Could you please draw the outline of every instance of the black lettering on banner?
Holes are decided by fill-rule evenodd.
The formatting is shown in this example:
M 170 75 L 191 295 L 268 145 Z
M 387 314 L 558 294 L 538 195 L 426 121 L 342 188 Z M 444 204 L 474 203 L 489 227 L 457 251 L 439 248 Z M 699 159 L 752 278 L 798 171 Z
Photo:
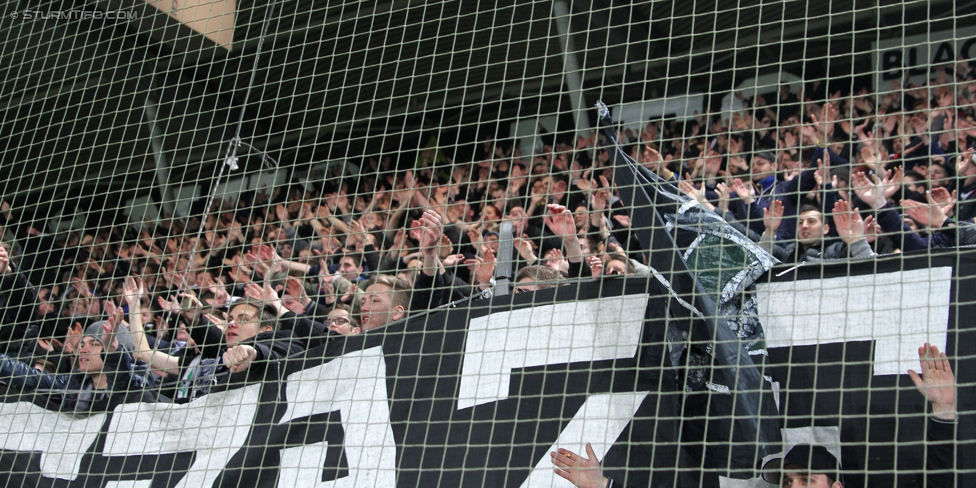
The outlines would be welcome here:
M 909 70 L 910 75 L 923 75 L 928 73 L 928 69 L 927 65 L 925 66 L 919 67 L 918 54 L 918 47 L 910 47 L 908 50 L 908 61 L 906 66 Z
M 903 61 L 903 52 L 899 49 L 886 51 L 881 54 L 882 65 L 881 70 L 882 79 L 886 81 L 892 80 L 901 79 L 902 75 Z
M 948 63 L 953 63 L 955 60 L 954 47 L 952 43 L 948 42 L 940 42 L 932 61 L 932 64 L 937 65 Z
M 976 36 L 965 41 L 960 48 L 959 52 L 963 59 L 970 61 L 976 59 L 976 53 L 971 52 L 973 45 L 976 44 Z

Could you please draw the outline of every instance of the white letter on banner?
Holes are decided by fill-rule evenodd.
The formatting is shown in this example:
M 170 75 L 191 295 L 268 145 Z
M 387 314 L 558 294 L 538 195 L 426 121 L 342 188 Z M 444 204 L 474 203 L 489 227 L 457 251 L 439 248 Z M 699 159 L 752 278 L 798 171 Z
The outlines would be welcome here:
M 105 488 L 152 488 L 152 480 L 127 480 L 125 481 L 106 481 Z
M 607 360 L 635 357 L 638 348 L 648 299 L 648 295 L 626 295 L 575 302 L 566 302 L 497 313 L 471 320 L 469 325 L 459 391 L 458 410 L 508 398 L 512 369 L 555 364 Z
M 255 384 L 242 388 L 209 394 L 184 405 L 157 403 L 143 403 L 123 404 L 115 409 L 103 452 L 107 456 L 157 455 L 191 451 L 196 452 L 194 461 L 177 487 L 211 486 L 231 458 L 245 443 L 258 407 L 261 385 Z
M 381 346 L 368 349 L 345 354 L 319 366 L 294 373 L 287 378 L 286 391 L 289 406 L 279 424 L 313 415 L 339 411 L 344 432 L 344 450 L 349 468 L 349 476 L 326 482 L 320 482 L 327 442 L 282 449 L 278 486 L 327 487 L 352 487 L 357 486 L 396 487 L 396 446 L 391 424 L 386 382 L 386 365 Z
M 79 475 L 81 459 L 96 439 L 106 418 L 105 414 L 93 415 L 87 418 L 76 418 L 60 413 L 49 411 L 27 402 L 0 404 L 0 448 L 15 451 L 41 451 L 40 464 L 41 473 L 44 477 L 74 480 Z
M 759 317 L 764 329 L 767 348 L 785 347 L 875 340 L 874 375 L 906 374 L 908 369 L 918 367 L 917 348 L 928 342 L 945 349 L 951 293 L 952 269 L 947 267 L 835 278 L 758 284 Z
M 597 455 L 601 460 L 632 419 L 648 392 L 629 392 L 627 393 L 616 393 L 596 394 L 588 397 L 577 413 L 535 466 L 529 476 L 521 486 L 525 488 L 530 487 L 553 486 L 572 487 L 572 483 L 555 475 L 548 453 L 560 447 L 585 455 L 585 445 L 589 441 Z

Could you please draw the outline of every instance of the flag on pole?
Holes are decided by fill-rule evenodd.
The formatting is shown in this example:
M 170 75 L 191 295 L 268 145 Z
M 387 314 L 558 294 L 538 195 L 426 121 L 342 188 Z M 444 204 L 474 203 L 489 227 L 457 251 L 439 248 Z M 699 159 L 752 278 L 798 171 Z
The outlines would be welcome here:
M 703 467 L 727 472 L 730 477 L 749 478 L 760 459 L 779 450 L 780 434 L 771 387 L 763 375 L 765 348 L 752 285 L 776 262 L 774 258 L 727 223 L 724 219 L 683 195 L 676 186 L 639 164 L 620 147 L 608 106 L 598 101 L 599 127 L 610 145 L 608 149 L 614 170 L 614 179 L 622 200 L 631 208 L 631 222 L 653 274 L 669 291 L 671 300 L 668 339 L 671 344 L 672 363 L 678 368 L 678 377 L 689 397 L 685 402 L 682 441 L 700 442 Z

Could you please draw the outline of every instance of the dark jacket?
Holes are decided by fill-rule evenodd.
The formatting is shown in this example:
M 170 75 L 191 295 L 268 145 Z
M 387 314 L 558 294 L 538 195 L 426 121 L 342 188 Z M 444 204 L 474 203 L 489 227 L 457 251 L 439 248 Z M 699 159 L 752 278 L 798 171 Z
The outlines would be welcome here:
M 298 342 L 301 347 L 305 350 L 311 349 L 327 342 L 329 338 L 329 332 L 328 328 L 325 324 L 314 319 L 308 315 L 298 315 L 292 312 L 287 312 L 279 318 L 278 329 L 285 331 L 289 331 L 293 340 Z M 327 314 L 321 318 L 325 319 Z
M 32 335 L 30 331 L 34 321 L 34 315 L 38 304 L 36 291 L 24 274 L 12 269 L 0 277 L 0 353 L 17 355 L 21 347 L 21 341 Z M 8 265 L 13 267 L 12 263 Z
M 926 237 L 921 237 L 905 224 L 901 216 L 888 204 L 887 204 L 878 211 L 877 221 L 879 225 L 886 234 L 891 234 L 896 243 L 900 243 L 900 247 L 903 252 L 964 246 L 976 245 L 976 225 L 972 220 L 957 222 L 947 219 L 942 228 L 936 230 L 930 235 Z
M 191 336 L 199 346 L 192 349 L 185 348 L 180 351 L 180 375 L 172 399 L 178 402 L 186 402 L 207 394 L 212 387 L 228 379 L 230 371 L 223 363 L 223 354 L 228 350 L 223 341 L 223 332 L 214 325 L 204 322 L 199 326 L 191 328 Z M 293 339 L 292 331 L 279 328 L 273 331 L 263 332 L 250 339 L 240 342 L 239 345 L 248 345 L 254 347 L 257 353 L 257 357 L 248 368 L 248 373 L 260 373 L 269 362 L 275 361 L 305 351 L 299 341 Z
M 765 234 L 760 241 L 760 245 L 769 252 L 777 259 L 784 263 L 814 262 L 835 259 L 862 259 L 874 257 L 875 254 L 865 239 L 854 242 L 850 247 L 841 240 L 825 245 L 805 247 L 796 241 L 783 245 L 774 244 Z
M 144 378 L 133 373 L 133 361 L 127 352 L 105 353 L 103 371 L 107 376 L 108 384 L 105 390 L 95 390 L 91 379 L 87 374 L 77 371 L 67 374 L 54 374 L 35 369 L 30 365 L 0 353 L 0 380 L 21 391 L 48 395 L 48 404 L 68 413 L 83 413 L 108 410 L 109 401 L 112 395 L 144 388 Z
M 783 204 L 784 210 L 782 224 L 777 232 L 777 237 L 784 240 L 794 239 L 796 232 L 796 221 L 802 196 L 816 188 L 816 181 L 813 175 L 817 168 L 815 166 L 806 168 L 799 175 L 788 181 L 775 182 L 767 187 L 757 188 L 755 200 L 752 204 L 747 205 L 740 199 L 735 199 L 730 202 L 730 210 L 737 219 L 747 224 L 750 229 L 758 234 L 762 234 L 765 230 L 763 218 L 763 209 L 769 209 L 774 199 L 779 201 Z

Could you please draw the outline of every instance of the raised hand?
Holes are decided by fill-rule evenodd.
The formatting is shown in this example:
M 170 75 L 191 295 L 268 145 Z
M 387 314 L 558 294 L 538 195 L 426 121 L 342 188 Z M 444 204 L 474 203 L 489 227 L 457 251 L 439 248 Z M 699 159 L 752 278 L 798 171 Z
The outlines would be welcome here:
M 868 145 L 864 145 L 861 150 L 861 154 L 863 162 L 873 168 L 877 167 L 877 159 L 875 154 L 872 148 Z
M 288 277 L 285 281 L 285 292 L 290 296 L 299 301 L 303 305 L 307 305 L 309 300 L 301 280 L 294 277 Z
M 442 261 L 443 267 L 452 267 L 464 261 L 465 256 L 462 254 L 452 254 L 445 257 Z
M 269 272 L 270 268 L 267 262 L 263 262 L 253 250 L 250 250 L 241 257 L 241 265 L 252 268 L 263 276 Z
M 176 297 L 189 303 L 191 311 L 197 311 L 205 307 L 204 305 L 191 290 L 187 289 L 187 291 L 178 294 Z
M 236 283 L 243 284 L 251 283 L 252 281 L 250 278 L 251 271 L 245 266 L 243 265 L 239 265 L 235 267 L 228 270 L 228 274 L 232 280 Z
M 254 283 L 250 283 L 246 285 L 244 290 L 245 296 L 251 299 L 259 301 L 266 301 L 278 298 L 277 293 L 269 284 L 264 286 Z
M 689 179 L 689 175 L 686 175 L 686 179 L 682 179 L 678 181 L 678 186 L 679 190 L 690 198 L 699 202 L 699 203 L 703 203 L 706 201 L 703 190 L 697 188 Z
M 728 185 L 724 183 L 718 183 L 715 190 L 718 195 L 718 208 L 722 211 L 728 213 L 731 194 L 731 191 Z
M 327 268 L 326 268 L 324 272 L 320 271 L 319 278 L 319 292 L 326 297 L 330 297 L 335 295 L 335 288 L 334 284 L 335 280 L 339 278 L 341 274 L 338 270 L 333 274 L 329 274 Z
M 0 245 L 0 274 L 6 273 L 9 268 L 9 256 L 7 251 L 4 246 Z
M 621 227 L 627 228 L 631 227 L 631 221 L 630 216 L 622 214 L 612 214 L 612 219 Z
M 864 219 L 864 231 L 865 237 L 868 243 L 872 243 L 879 237 L 883 234 L 883 231 L 878 223 L 875 221 L 874 216 L 869 216 Z
M 359 220 L 352 220 L 349 225 L 349 229 L 346 240 L 346 247 L 352 249 L 356 249 L 358 244 L 360 244 L 364 242 L 366 231 L 364 226 Z
M 974 147 L 970 147 L 957 158 L 956 167 L 956 174 L 960 176 L 965 176 L 970 167 L 974 165 L 973 156 L 974 158 Z
M 113 301 L 109 300 L 105 300 L 103 305 L 103 309 L 107 316 L 107 321 L 115 325 L 116 327 L 123 322 L 123 311 L 121 307 L 117 307 Z
M 755 188 L 750 184 L 745 183 L 742 179 L 737 178 L 732 181 L 732 192 L 735 193 L 746 205 L 752 204 L 755 200 Z
M 524 260 L 531 263 L 537 258 L 534 253 L 536 246 L 532 240 L 524 237 L 519 237 L 512 240 L 515 248 L 519 254 L 520 257 Z
M 822 188 L 824 181 L 824 173 L 822 164 L 818 169 L 814 171 L 813 175 L 817 186 L 817 189 Z
M 142 278 L 138 276 L 127 276 L 123 282 L 123 292 L 125 301 L 129 305 L 130 313 L 141 305 L 140 301 L 143 295 L 145 295 L 145 287 Z
M 55 344 L 58 344 L 58 341 L 55 339 L 36 339 L 36 345 L 44 350 L 48 353 L 53 353 L 57 350 Z
M 865 231 L 865 225 L 859 213 L 856 208 L 852 208 L 848 202 L 843 200 L 838 200 L 833 207 L 833 218 L 838 234 L 844 242 L 850 245 L 864 237 Z
M 586 443 L 586 458 L 571 451 L 562 448 L 550 453 L 551 461 L 555 467 L 554 472 L 559 476 L 569 481 L 578 488 L 602 488 L 608 484 L 609 480 L 603 476 L 600 463 L 590 443 Z
M 261 245 L 258 251 L 258 257 L 268 269 L 264 274 L 269 275 L 283 271 L 281 264 L 282 259 L 273 246 L 265 245 Z
M 545 217 L 545 222 L 547 226 L 554 235 L 562 237 L 575 235 L 577 230 L 572 212 L 562 205 L 550 204 L 547 207 L 547 213 Z
M 410 223 L 410 227 L 408 231 L 408 236 L 415 241 L 420 242 L 422 235 L 422 222 L 419 218 Z
M 560 249 L 553 248 L 548 251 L 545 256 L 545 265 L 557 272 L 562 271 L 569 273 L 569 263 Z
M 494 275 L 496 263 L 496 258 L 493 252 L 490 248 L 484 247 L 482 249 L 482 256 L 476 256 L 476 259 L 474 269 L 474 274 L 476 283 L 486 286 Z
M 938 204 L 933 201 L 931 195 L 927 194 L 928 204 L 909 200 L 902 200 L 901 205 L 905 208 L 905 213 L 922 225 L 937 228 L 941 228 L 947 218 Z
M 883 193 L 886 199 L 890 198 L 896 194 L 901 187 L 903 179 L 902 166 L 897 166 L 892 170 L 888 170 L 882 180 Z
M 312 209 L 312 205 L 311 202 L 303 202 L 301 207 L 300 218 L 303 220 L 313 220 L 317 217 L 315 213 Z
M 407 234 L 406 230 L 401 228 L 396 233 L 393 240 L 393 244 L 390 251 L 395 250 L 399 251 L 404 249 L 407 241 Z
M 588 264 L 591 271 L 592 277 L 596 278 L 603 275 L 603 261 L 597 256 L 590 256 L 588 259 Z
M 205 275 L 202 285 L 215 295 L 213 305 L 217 307 L 225 305 L 230 300 L 230 296 L 222 284 L 219 283 L 208 275 Z
M 110 320 L 101 325 L 102 330 L 100 340 L 108 352 L 114 352 L 118 349 L 119 345 L 117 338 L 117 334 L 118 328 L 121 323 L 121 320 L 115 321 Z
M 421 249 L 425 254 L 432 253 L 436 254 L 437 248 L 441 243 L 441 238 L 443 235 L 443 229 L 441 216 L 436 212 L 432 210 L 425 211 L 420 220 L 421 224 L 421 228 L 420 243 Z
M 71 281 L 72 286 L 78 291 L 80 297 L 87 298 L 91 298 L 92 294 L 90 288 L 88 284 L 85 280 L 78 278 L 72 278 Z
M 835 112 L 833 104 L 827 101 L 822 107 L 820 121 L 823 125 L 823 134 L 827 140 L 832 136 L 834 128 L 833 122 L 835 118 Z
M 791 148 L 797 145 L 797 139 L 791 130 L 787 130 L 784 134 L 783 139 L 786 149 Z
M 932 412 L 936 417 L 947 420 L 954 420 L 956 416 L 956 391 L 955 378 L 950 364 L 945 353 L 940 353 L 937 346 L 927 343 L 918 349 L 921 374 L 913 370 L 907 372 L 920 393 L 932 404 Z
M 734 137 L 730 137 L 728 141 L 728 151 L 730 155 L 738 154 L 742 152 L 743 141 L 738 139 Z
M 931 197 L 933 202 L 938 205 L 947 217 L 952 215 L 957 199 L 957 193 L 954 189 L 951 195 L 945 187 L 938 187 L 931 190 Z
M 175 296 L 168 300 L 161 296 L 157 297 L 157 302 L 161 309 L 166 312 L 173 313 L 180 313 L 181 307 L 179 302 Z
M 774 235 L 782 223 L 784 212 L 784 206 L 782 202 L 774 198 L 769 208 L 763 208 L 763 220 L 766 231 L 770 235 Z
M 483 220 L 465 224 L 461 224 L 461 226 L 473 247 L 478 248 L 482 235 L 482 230 L 485 224 Z
M 68 328 L 63 349 L 70 354 L 74 353 L 77 349 L 81 339 L 84 333 L 84 329 L 80 322 L 74 322 L 74 324 Z
M 591 199 L 591 205 L 594 211 L 598 212 L 602 212 L 607 206 L 608 196 L 608 192 L 604 189 L 599 189 L 592 194 Z
M 881 209 L 886 203 L 884 188 L 880 179 L 874 174 L 873 179 L 869 178 L 865 172 L 860 171 L 851 174 L 851 186 L 856 195 L 864 202 L 871 206 L 875 210 Z
M 650 146 L 645 147 L 645 152 L 648 156 L 646 162 L 651 163 L 659 163 L 663 161 L 663 159 L 659 151 Z
M 223 330 L 227 323 L 227 320 L 222 316 L 217 316 L 213 314 L 206 313 L 202 315 L 212 324 Z
M 245 238 L 243 231 L 240 225 L 237 221 L 233 221 L 228 228 L 227 235 L 228 242 L 244 242 Z

